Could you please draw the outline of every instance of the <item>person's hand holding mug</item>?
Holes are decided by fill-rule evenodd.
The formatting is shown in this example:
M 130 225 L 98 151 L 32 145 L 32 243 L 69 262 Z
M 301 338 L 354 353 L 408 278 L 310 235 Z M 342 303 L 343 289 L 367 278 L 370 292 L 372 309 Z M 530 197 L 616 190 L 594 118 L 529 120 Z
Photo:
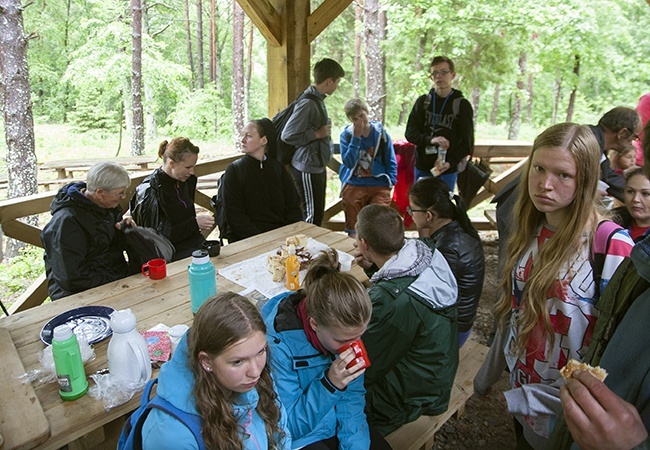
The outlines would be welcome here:
M 365 371 L 365 361 L 357 359 L 357 356 L 352 348 L 348 348 L 335 359 L 326 374 L 327 378 L 337 389 L 342 390 L 346 388 L 349 383 L 362 375 Z M 349 366 L 352 362 L 353 366 Z

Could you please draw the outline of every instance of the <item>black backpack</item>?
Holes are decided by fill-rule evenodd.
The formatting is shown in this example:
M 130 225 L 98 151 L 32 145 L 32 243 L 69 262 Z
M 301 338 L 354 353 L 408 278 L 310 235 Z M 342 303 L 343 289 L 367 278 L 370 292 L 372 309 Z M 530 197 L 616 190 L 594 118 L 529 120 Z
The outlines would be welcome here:
M 322 100 L 314 94 L 308 93 L 303 93 L 295 100 L 284 109 L 276 114 L 272 119 L 277 135 L 277 140 L 275 148 L 269 151 L 269 156 L 274 158 L 286 165 L 291 163 L 292 158 L 296 150 L 296 146 L 284 142 L 281 138 L 282 132 L 293 113 L 296 105 L 299 101 L 305 98 L 316 102 L 321 116 L 321 123 L 326 125 L 327 121 L 326 114 L 322 105 Z
M 139 226 L 135 228 L 122 223 L 122 230 L 124 234 L 127 254 L 129 255 L 129 269 L 130 273 L 139 273 L 142 265 L 151 259 L 162 258 L 168 263 L 172 261 L 176 247 L 165 237 L 157 233 L 155 229 Z

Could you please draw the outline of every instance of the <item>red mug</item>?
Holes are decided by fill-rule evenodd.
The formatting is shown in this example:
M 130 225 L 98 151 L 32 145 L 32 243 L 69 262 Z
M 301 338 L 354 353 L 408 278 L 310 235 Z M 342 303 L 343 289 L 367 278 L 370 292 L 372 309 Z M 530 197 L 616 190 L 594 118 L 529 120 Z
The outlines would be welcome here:
M 154 280 L 162 279 L 166 277 L 166 261 L 163 259 L 153 259 L 142 265 L 142 274 Z
M 368 368 L 371 364 L 364 345 L 360 338 L 345 345 L 338 349 L 339 355 L 349 348 L 353 349 L 355 357 L 346 367 L 347 370 L 356 364 L 361 360 L 365 363 L 361 368 Z

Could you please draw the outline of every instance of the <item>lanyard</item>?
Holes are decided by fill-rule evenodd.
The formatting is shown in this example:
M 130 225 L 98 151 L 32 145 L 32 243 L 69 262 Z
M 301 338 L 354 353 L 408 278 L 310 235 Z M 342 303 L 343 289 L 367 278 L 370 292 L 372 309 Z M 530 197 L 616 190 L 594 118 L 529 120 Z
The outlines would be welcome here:
M 432 124 L 433 128 L 435 128 L 437 124 L 436 115 L 436 105 L 437 95 L 434 91 L 432 106 L 433 107 L 432 114 Z M 453 90 L 449 92 L 449 93 L 445 98 L 440 111 L 440 116 L 441 116 L 447 102 L 451 95 L 453 91 Z

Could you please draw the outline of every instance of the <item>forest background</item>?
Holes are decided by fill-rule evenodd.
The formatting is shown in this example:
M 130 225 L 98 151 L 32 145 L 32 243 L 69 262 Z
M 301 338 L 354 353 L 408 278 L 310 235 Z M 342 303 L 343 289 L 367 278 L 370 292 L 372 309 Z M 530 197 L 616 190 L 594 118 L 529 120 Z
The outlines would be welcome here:
M 0 143 L 0 180 L 8 175 L 8 189 L 0 191 L 0 199 L 36 193 L 37 163 L 54 159 L 155 154 L 160 140 L 172 136 L 186 135 L 201 146 L 203 154 L 235 154 L 240 131 L 248 119 L 267 116 L 266 42 L 234 0 L 98 0 L 0 0 L 0 104 L 4 113 L 4 143 Z M 346 70 L 346 77 L 327 104 L 335 141 L 347 122 L 342 105 L 354 95 L 367 98 L 375 118 L 385 123 L 394 140 L 403 137 L 406 119 L 416 98 L 430 88 L 427 70 L 431 55 L 444 54 L 456 61 L 456 85 L 473 104 L 478 138 L 531 139 L 543 128 L 560 121 L 595 123 L 604 112 L 617 105 L 635 106 L 640 96 L 649 90 L 650 0 L 430 0 L 359 0 L 351 4 L 312 44 L 312 63 L 326 56 L 338 60 Z M 10 279 L 43 265 L 40 252 L 29 249 L 26 269 L 17 258 L 0 269 Z M 15 113 L 30 106 L 34 121 L 30 131 L 29 117 Z M 15 257 L 18 248 L 6 248 L 5 256 Z M 323 2 L 311 0 L 312 12 Z

